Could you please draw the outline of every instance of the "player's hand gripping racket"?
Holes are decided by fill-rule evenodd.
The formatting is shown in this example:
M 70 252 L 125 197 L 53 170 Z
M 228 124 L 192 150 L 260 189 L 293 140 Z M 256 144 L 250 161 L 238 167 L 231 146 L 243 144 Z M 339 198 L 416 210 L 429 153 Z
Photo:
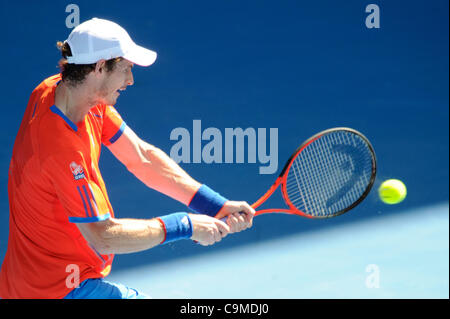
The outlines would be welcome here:
M 275 208 L 256 211 L 255 216 L 266 213 L 282 213 L 293 214 L 311 218 L 328 218 L 340 215 L 357 206 L 369 193 L 375 180 L 376 172 L 376 157 L 372 146 L 366 137 L 354 129 L 346 128 L 333 128 L 321 132 L 306 140 L 290 157 L 279 176 L 270 188 L 252 207 L 256 209 L 268 199 L 280 185 L 283 197 L 288 209 Z M 227 217 L 221 219 L 225 221 Z

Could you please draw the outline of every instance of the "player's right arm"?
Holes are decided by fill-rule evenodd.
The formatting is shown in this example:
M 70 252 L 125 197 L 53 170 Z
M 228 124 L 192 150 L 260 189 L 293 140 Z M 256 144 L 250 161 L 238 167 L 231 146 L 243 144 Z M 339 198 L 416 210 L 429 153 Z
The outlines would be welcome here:
M 136 252 L 146 250 L 156 246 L 162 243 L 167 235 L 161 222 L 157 219 L 144 220 L 142 219 L 124 219 L 110 218 L 106 220 L 89 223 L 77 223 L 76 225 L 85 239 L 100 253 L 104 255 L 111 254 L 123 254 Z M 229 227 L 224 223 L 214 218 L 203 215 L 189 214 L 192 224 L 192 236 L 189 238 L 196 241 L 202 245 L 211 245 L 221 240 L 229 231 Z

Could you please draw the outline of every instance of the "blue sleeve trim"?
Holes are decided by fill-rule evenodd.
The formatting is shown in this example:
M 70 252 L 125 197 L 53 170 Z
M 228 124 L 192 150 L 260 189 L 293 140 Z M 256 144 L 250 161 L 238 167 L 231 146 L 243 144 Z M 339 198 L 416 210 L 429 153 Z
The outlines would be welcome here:
M 215 217 L 224 205 L 228 200 L 222 196 L 218 193 L 209 188 L 207 185 L 203 184 L 196 193 L 189 204 L 189 208 L 195 212 L 201 214 L 205 214 L 210 216 Z
M 118 132 L 108 141 L 112 144 L 118 140 L 123 133 L 126 127 L 126 123 L 123 121 L 118 131 Z
M 92 217 L 69 217 L 69 222 L 74 223 L 89 223 L 107 220 L 107 219 L 111 218 L 111 217 L 110 213 L 109 213 L 101 215 Z

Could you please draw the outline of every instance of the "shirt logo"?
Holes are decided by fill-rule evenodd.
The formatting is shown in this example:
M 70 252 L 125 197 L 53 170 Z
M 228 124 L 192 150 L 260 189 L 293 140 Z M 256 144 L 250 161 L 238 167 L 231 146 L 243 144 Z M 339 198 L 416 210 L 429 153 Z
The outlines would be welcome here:
M 82 166 L 79 165 L 74 162 L 71 162 L 70 164 L 70 168 L 74 177 L 75 180 L 79 180 L 80 179 L 85 178 L 84 170 L 83 170 Z

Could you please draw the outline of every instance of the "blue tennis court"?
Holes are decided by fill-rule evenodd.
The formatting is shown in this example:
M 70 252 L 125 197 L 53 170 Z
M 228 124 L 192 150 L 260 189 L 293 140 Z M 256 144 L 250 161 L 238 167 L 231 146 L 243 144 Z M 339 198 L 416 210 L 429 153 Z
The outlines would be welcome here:
M 174 261 L 113 272 L 109 279 L 120 282 L 141 290 L 154 298 L 334 298 L 449 298 L 449 228 L 448 203 L 426 207 L 404 211 L 395 215 L 376 218 L 315 232 L 309 232 L 258 243 L 246 245 L 217 253 L 212 252 L 201 256 L 185 257 Z

